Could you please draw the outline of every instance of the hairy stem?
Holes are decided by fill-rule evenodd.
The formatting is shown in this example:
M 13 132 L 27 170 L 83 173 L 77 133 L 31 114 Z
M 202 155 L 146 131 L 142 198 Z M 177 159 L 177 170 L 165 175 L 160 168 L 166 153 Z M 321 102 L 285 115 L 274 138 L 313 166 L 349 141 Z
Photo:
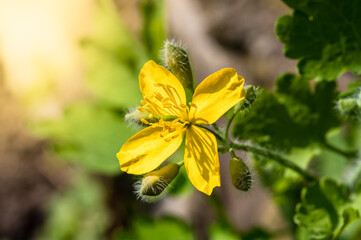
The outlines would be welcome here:
M 230 153 L 232 158 L 236 158 L 238 156 L 236 156 L 233 148 L 230 148 L 229 151 Z
M 213 123 L 212 125 L 217 132 L 221 132 L 221 130 L 216 123 Z
M 291 161 L 276 153 L 272 152 L 269 150 L 258 147 L 241 144 L 235 144 L 235 143 L 231 146 L 236 149 L 254 153 L 268 158 L 277 162 L 285 167 L 289 168 L 303 176 L 306 179 L 312 181 L 316 181 L 319 179 L 307 172 Z
M 358 157 L 358 152 L 356 151 L 344 151 L 340 149 L 333 146 L 326 142 L 324 142 L 323 145 L 325 148 L 339 154 L 344 156 L 345 157 L 349 159 L 354 159 Z
M 227 142 L 229 138 L 229 131 L 231 124 L 238 112 L 239 111 L 235 111 L 228 120 L 225 131 L 225 138 Z

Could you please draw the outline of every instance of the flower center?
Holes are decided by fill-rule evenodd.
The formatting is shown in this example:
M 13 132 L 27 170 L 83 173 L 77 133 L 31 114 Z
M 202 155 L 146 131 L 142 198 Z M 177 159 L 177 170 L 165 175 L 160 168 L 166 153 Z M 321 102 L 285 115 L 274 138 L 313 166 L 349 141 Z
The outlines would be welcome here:
M 151 127 L 155 128 L 159 127 L 162 128 L 162 132 L 160 134 L 160 138 L 161 136 L 164 140 L 164 141 L 168 142 L 175 138 L 176 138 L 181 134 L 183 133 L 189 123 L 187 122 L 180 122 L 178 117 L 176 120 L 170 121 L 159 120 L 159 122 L 154 123 L 150 123 L 144 119 L 140 120 L 144 123 L 150 126 Z

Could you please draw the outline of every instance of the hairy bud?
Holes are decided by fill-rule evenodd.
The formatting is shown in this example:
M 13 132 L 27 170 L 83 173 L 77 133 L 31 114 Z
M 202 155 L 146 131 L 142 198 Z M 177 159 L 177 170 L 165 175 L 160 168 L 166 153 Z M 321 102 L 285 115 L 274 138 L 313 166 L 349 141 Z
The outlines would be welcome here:
M 230 171 L 231 175 L 232 183 L 236 188 L 242 191 L 247 191 L 251 188 L 252 180 L 251 175 L 249 169 L 242 159 L 237 157 L 233 157 L 230 162 Z
M 234 109 L 235 112 L 247 110 L 253 104 L 256 99 L 258 94 L 259 94 L 259 90 L 258 87 L 251 85 L 245 86 L 246 96 L 243 101 L 242 101 L 235 106 Z
M 257 92 L 258 88 L 252 85 L 250 85 L 248 86 L 245 87 L 246 94 L 246 98 L 245 96 L 246 101 L 244 103 L 244 107 L 247 108 L 251 105 L 252 105 L 255 100 L 256 100 L 257 96 Z
M 161 195 L 168 186 L 178 174 L 179 170 L 179 165 L 174 163 L 170 163 L 159 169 L 148 173 L 144 175 L 141 181 L 136 184 L 135 189 L 136 187 L 136 192 L 141 199 L 145 200 L 152 200 L 148 197 L 155 197 Z
M 347 113 L 351 111 L 356 107 L 357 103 L 357 101 L 355 99 L 351 98 L 346 98 L 344 99 L 340 99 L 338 102 L 338 106 L 340 111 L 344 113 Z
M 185 49 L 178 44 L 173 41 L 166 40 L 165 42 L 163 51 L 164 55 L 164 62 L 166 66 L 167 67 L 171 70 L 176 77 L 177 77 L 184 87 L 189 89 L 193 92 L 194 88 L 192 71 L 188 55 Z

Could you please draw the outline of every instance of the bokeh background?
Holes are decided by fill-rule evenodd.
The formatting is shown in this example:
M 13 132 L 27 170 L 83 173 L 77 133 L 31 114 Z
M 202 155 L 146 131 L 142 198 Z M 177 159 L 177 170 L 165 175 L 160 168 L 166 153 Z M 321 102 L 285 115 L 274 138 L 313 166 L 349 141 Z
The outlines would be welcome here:
M 140 99 L 137 78 L 140 69 L 147 60 L 153 59 L 160 63 L 160 49 L 166 38 L 181 41 L 188 49 L 194 68 L 194 73 L 198 82 L 210 74 L 224 67 L 233 67 L 246 78 L 246 83 L 272 88 L 276 76 L 282 72 L 295 72 L 295 62 L 284 57 L 281 44 L 274 33 L 274 23 L 281 16 L 291 12 L 280 0 L 169 0 L 159 1 L 141 0 L 135 1 L 115 0 L 0 0 L 0 204 L 0 239 L 195 239 L 237 239 L 222 225 L 222 221 L 229 221 L 240 232 L 252 239 L 270 232 L 278 232 L 276 239 L 290 239 L 286 224 L 271 198 L 271 194 L 257 182 L 257 172 L 253 171 L 254 182 L 251 191 L 242 194 L 232 186 L 228 172 L 227 156 L 221 156 L 222 187 L 215 190 L 215 198 L 211 199 L 194 189 L 183 172 L 167 197 L 153 203 L 140 202 L 135 196 L 132 185 L 136 180 L 133 176 L 121 174 L 115 154 L 121 146 L 137 129 L 122 120 L 125 112 L 139 104 Z

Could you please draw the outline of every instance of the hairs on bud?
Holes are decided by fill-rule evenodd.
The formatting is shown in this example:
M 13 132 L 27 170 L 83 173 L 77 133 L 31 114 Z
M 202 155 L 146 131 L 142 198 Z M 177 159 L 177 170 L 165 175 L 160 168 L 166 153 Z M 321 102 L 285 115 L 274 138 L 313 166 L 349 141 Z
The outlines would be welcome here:
M 250 171 L 242 171 L 244 172 L 240 173 L 240 177 L 232 179 L 232 181 L 236 187 L 238 189 L 244 191 L 248 191 L 251 187 L 253 182 L 252 175 Z
M 167 40 L 164 42 L 164 46 L 161 52 L 162 56 L 163 65 L 165 66 L 175 75 L 185 88 L 187 88 L 193 91 L 194 84 L 193 81 L 193 76 L 190 62 L 188 54 L 186 49 L 181 43 L 174 40 Z
M 350 118 L 360 121 L 361 119 L 361 108 L 358 104 L 357 100 L 351 97 L 352 98 L 343 98 L 338 100 L 335 105 L 336 110 L 337 110 L 341 117 L 345 119 Z
M 341 115 L 339 116 L 345 119 L 350 118 L 359 121 L 361 121 L 361 87 L 356 87 L 356 88 L 348 90 L 342 93 L 341 94 L 341 98 L 336 101 L 335 106 L 336 110 Z
M 134 184 L 135 192 L 138 198 L 144 201 L 149 202 L 156 201 L 167 193 L 167 189 L 170 184 L 173 180 L 178 174 L 179 170 L 179 165 L 174 163 L 170 163 L 159 169 L 148 173 L 144 175 L 142 179 Z
M 172 39 L 166 39 L 164 42 L 163 47 L 160 51 L 160 55 L 159 58 L 164 66 L 168 67 L 166 60 L 167 54 L 170 54 L 168 53 L 167 52 L 167 46 L 170 45 L 178 47 L 182 49 L 186 52 L 188 51 L 188 49 L 180 40 Z M 187 55 L 183 55 L 185 54 L 182 52 L 178 54 L 180 54 L 180 57 L 187 57 Z
M 230 162 L 230 168 L 232 183 L 237 189 L 243 191 L 247 191 L 251 188 L 252 184 L 252 177 L 248 167 L 243 161 L 242 159 L 237 157 L 233 157 Z
M 259 86 L 249 85 L 247 86 L 245 86 L 246 94 L 247 94 L 245 98 L 239 103 L 239 107 L 234 109 L 236 110 L 234 111 L 238 111 L 243 115 L 249 112 L 252 106 L 252 105 L 256 100 L 258 96 L 262 93 L 263 89 L 260 89 Z M 251 94 L 249 93 L 252 92 Z
M 155 202 L 161 199 L 168 193 L 168 188 L 172 188 L 171 184 L 167 184 L 162 178 L 159 178 L 158 183 L 153 186 L 143 186 L 143 178 L 142 178 L 138 180 L 133 184 L 134 192 L 134 193 L 138 199 L 144 202 L 149 202 L 147 203 Z M 143 194 L 143 193 L 148 191 L 150 187 L 151 189 L 152 187 L 151 191 L 159 191 L 163 189 L 159 195 L 152 196 Z

